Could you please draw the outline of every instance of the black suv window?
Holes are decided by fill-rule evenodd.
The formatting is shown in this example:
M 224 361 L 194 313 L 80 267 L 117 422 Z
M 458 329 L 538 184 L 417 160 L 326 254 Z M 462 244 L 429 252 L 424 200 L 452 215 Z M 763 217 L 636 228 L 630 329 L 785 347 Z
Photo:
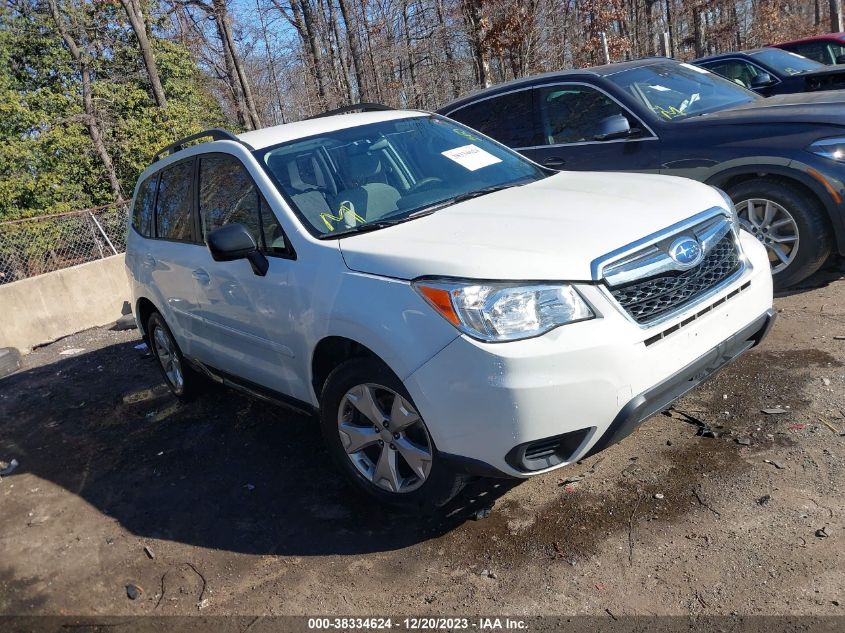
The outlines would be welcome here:
M 192 241 L 193 235 L 192 199 L 193 173 L 193 158 L 170 166 L 162 170 L 159 181 L 158 194 L 156 204 L 156 218 L 157 236 L 160 238 L 183 241 Z
M 755 77 L 765 71 L 753 64 L 747 61 L 736 59 L 724 60 L 703 64 L 702 66 L 718 74 L 743 87 L 750 89 L 753 83 Z
M 260 249 L 271 254 L 287 254 L 289 250 L 282 229 L 245 167 L 236 157 L 226 154 L 212 154 L 202 156 L 200 160 L 199 187 L 199 209 L 203 234 L 204 238 L 211 231 L 230 223 L 240 223 L 247 227 Z
M 593 141 L 600 130 L 600 122 L 605 118 L 616 115 L 627 116 L 631 128 L 640 127 L 639 121 L 633 120 L 629 113 L 616 102 L 605 94 L 593 87 L 577 84 L 562 84 L 538 89 L 539 104 L 544 141 L 548 144 L 560 144 Z
M 146 237 L 152 237 L 153 233 L 153 225 L 155 194 L 158 174 L 153 174 L 144 181 L 139 188 L 133 209 L 132 224 L 133 228 L 140 234 Z
M 447 116 L 481 132 L 508 146 L 517 148 L 539 145 L 539 137 L 535 128 L 532 95 L 532 90 L 527 89 L 482 100 L 459 109 Z

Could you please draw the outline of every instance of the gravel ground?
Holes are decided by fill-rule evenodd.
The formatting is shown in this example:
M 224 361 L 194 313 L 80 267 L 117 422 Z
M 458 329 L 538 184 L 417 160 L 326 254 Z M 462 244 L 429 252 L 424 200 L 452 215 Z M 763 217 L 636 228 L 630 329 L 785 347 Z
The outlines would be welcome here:
M 618 445 L 583 462 L 518 485 L 478 483 L 452 504 L 449 516 L 429 520 L 395 516 L 350 493 L 328 462 L 315 423 L 221 388 L 190 405 L 180 405 L 167 393 L 151 360 L 138 349 L 138 331 L 89 330 L 33 351 L 19 372 L 0 381 L 0 460 L 18 459 L 20 467 L 0 482 L 0 614 L 109 615 L 152 614 L 463 615 L 491 613 L 625 615 L 845 615 L 844 490 L 845 478 L 845 266 L 840 262 L 812 279 L 812 288 L 776 298 L 779 318 L 767 341 Z M 470 520 L 476 510 L 497 500 L 488 519 Z M 127 598 L 127 584 L 140 588 L 136 600 Z

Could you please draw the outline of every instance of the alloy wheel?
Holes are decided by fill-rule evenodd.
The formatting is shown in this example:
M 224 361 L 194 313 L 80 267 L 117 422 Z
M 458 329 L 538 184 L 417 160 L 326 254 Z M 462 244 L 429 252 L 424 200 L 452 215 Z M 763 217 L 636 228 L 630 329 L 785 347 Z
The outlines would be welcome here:
M 752 198 L 738 203 L 736 207 L 739 219 L 744 228 L 754 235 L 767 249 L 772 268 L 772 273 L 780 272 L 789 266 L 794 260 L 797 255 L 799 246 L 799 230 L 796 222 L 792 215 L 781 205 L 771 200 L 756 198 Z
M 347 456 L 361 475 L 375 486 L 392 493 L 406 493 L 417 489 L 426 481 L 431 471 L 433 455 L 432 443 L 422 419 L 413 406 L 402 396 L 391 389 L 377 384 L 368 383 L 358 385 L 349 390 L 341 400 L 338 412 L 338 432 Z
M 184 384 L 184 378 L 180 360 L 177 353 L 175 344 L 170 336 L 160 327 L 155 327 L 152 338 L 157 357 L 168 381 L 177 393 L 182 391 Z

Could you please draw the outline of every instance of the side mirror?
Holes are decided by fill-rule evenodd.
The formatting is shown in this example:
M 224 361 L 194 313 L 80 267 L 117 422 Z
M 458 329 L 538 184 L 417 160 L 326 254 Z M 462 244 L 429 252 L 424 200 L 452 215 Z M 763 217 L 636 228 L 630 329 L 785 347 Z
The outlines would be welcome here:
M 838 55 L 835 59 L 836 64 L 845 64 L 845 55 Z
M 267 259 L 259 250 L 254 239 L 246 227 L 239 223 L 234 223 L 223 226 L 208 233 L 207 242 L 210 253 L 215 261 L 232 261 L 242 259 L 247 259 L 256 275 L 265 276 L 269 268 L 269 263 Z
M 620 114 L 616 114 L 603 119 L 599 123 L 599 128 L 593 139 L 598 141 L 602 141 L 625 138 L 631 135 L 632 131 L 629 123 L 626 117 Z
M 751 89 L 757 89 L 762 88 L 770 86 L 775 83 L 775 81 L 770 74 L 765 72 L 761 72 L 751 79 Z

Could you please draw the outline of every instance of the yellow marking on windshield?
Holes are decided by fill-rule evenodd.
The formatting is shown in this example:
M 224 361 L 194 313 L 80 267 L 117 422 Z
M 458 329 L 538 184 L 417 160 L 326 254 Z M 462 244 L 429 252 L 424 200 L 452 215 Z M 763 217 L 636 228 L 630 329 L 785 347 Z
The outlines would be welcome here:
M 668 119 L 672 119 L 685 114 L 682 111 L 671 105 L 669 108 L 664 108 L 661 106 L 654 106 L 655 112 L 663 116 Z
M 337 216 L 334 216 L 330 213 L 320 213 L 320 219 L 322 220 L 329 231 L 335 230 L 335 228 L 331 221 L 337 222 L 348 221 L 350 218 L 357 223 L 364 223 L 365 219 L 356 213 L 351 202 L 345 201 L 340 204 Z M 351 212 L 352 216 L 348 216 Z
M 470 140 L 477 141 L 481 140 L 480 138 L 474 135 L 469 131 L 458 128 L 451 128 L 453 132 L 457 134 Z

